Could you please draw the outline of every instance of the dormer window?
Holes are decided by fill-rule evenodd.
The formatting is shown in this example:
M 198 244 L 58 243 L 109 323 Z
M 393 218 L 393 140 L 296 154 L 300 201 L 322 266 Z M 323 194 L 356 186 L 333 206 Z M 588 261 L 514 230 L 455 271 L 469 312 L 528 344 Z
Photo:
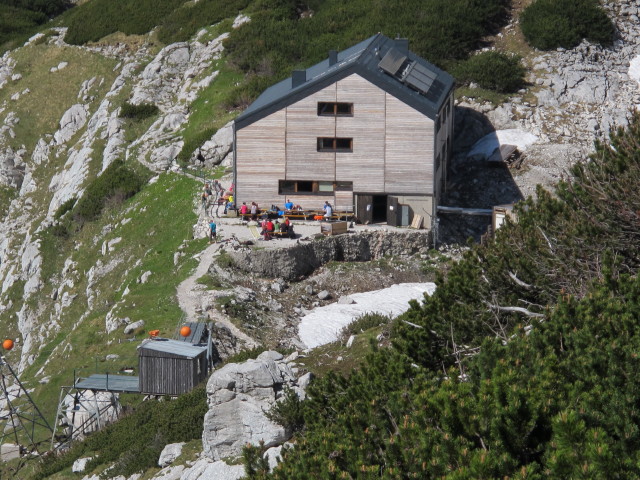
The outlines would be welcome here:
M 353 116 L 353 103 L 339 102 L 318 102 L 318 116 Z

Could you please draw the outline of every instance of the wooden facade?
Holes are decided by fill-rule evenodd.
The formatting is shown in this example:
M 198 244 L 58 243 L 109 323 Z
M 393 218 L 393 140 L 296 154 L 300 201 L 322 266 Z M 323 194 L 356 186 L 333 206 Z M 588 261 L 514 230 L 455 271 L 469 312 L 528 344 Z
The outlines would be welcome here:
M 208 372 L 206 347 L 197 347 L 173 340 L 158 339 L 144 341 L 138 349 L 139 367 L 139 385 L 140 393 L 152 395 L 163 395 L 176 396 L 191 391 L 194 387 L 207 378 Z
M 288 199 L 305 209 L 320 209 L 327 200 L 337 209 L 369 212 L 387 200 L 381 197 L 402 198 L 411 205 L 412 211 L 427 218 L 428 226 L 444 187 L 453 134 L 453 83 L 437 103 L 438 112 L 430 116 L 424 113 L 424 98 L 397 80 L 395 88 L 386 89 L 383 83 L 367 77 L 366 71 L 347 74 L 320 88 L 310 88 L 307 94 L 303 91 L 268 114 L 256 115 L 255 121 L 235 123 L 235 185 L 237 202 L 257 202 L 260 206 L 283 205 Z M 352 106 L 339 113 L 329 114 L 321 113 L 321 105 L 333 103 Z M 321 149 L 322 139 L 342 141 L 341 148 Z M 292 91 L 301 90 L 292 83 Z M 328 185 L 333 185 L 332 191 L 327 191 Z M 309 84 L 318 85 L 314 78 Z

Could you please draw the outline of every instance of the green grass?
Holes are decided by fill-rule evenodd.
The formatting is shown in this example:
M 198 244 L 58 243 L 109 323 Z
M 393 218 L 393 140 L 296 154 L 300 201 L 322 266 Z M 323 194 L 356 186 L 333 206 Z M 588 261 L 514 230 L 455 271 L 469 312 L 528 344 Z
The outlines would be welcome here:
M 74 287 L 62 289 L 78 296 L 61 315 L 61 332 L 48 338 L 37 353 L 36 361 L 23 373 L 23 378 L 33 378 L 38 370 L 44 366 L 44 375 L 52 376 L 52 382 L 45 385 L 35 385 L 33 396 L 47 418 L 52 419 L 56 410 L 60 385 L 71 383 L 75 371 L 84 375 L 99 372 L 114 373 L 125 367 L 137 366 L 136 347 L 149 329 L 160 329 L 164 336 L 171 337 L 182 316 L 175 294 L 177 284 L 187 277 L 196 264 L 192 257 L 207 245 L 206 239 L 191 240 L 191 229 L 196 217 L 192 210 L 195 194 L 199 189 L 199 184 L 190 178 L 163 173 L 155 184 L 145 186 L 143 191 L 119 206 L 106 210 L 98 220 L 86 223 L 83 229 L 66 240 L 44 238 L 42 250 L 43 262 L 43 278 L 49 278 L 51 285 L 58 285 L 60 272 L 67 257 L 77 262 L 76 272 L 88 272 L 98 259 L 109 271 L 93 285 L 95 296 L 93 309 L 88 310 L 86 297 L 87 275 L 78 274 Z M 105 316 L 115 304 L 118 318 L 129 317 L 131 321 L 145 319 L 146 325 L 133 342 L 123 334 L 122 327 L 110 334 L 105 334 Z M 102 244 L 119 236 L 123 240 L 114 246 L 114 251 L 103 257 L 101 250 Z M 52 302 L 41 298 L 42 316 L 48 316 Z M 146 271 L 153 272 L 146 284 L 137 283 L 137 279 Z M 180 250 L 185 254 L 177 266 L 173 262 L 174 252 Z M 121 357 L 113 361 L 105 361 L 105 356 L 113 352 Z M 115 226 L 107 235 L 101 235 L 104 225 Z M 126 286 L 131 290 L 126 297 L 121 296 Z M 121 224 L 124 218 L 132 218 L 127 224 Z M 21 286 L 16 284 L 15 291 L 19 293 Z
M 31 46 L 17 50 L 13 55 L 16 61 L 15 71 L 22 74 L 22 79 L 16 82 L 10 82 L 0 93 L 0 100 L 6 100 L 15 93 L 29 88 L 31 92 L 20 97 L 18 101 L 12 102 L 12 109 L 21 120 L 14 128 L 16 136 L 11 143 L 14 148 L 24 144 L 30 153 L 40 137 L 45 133 L 53 133 L 58 129 L 60 120 L 64 112 L 72 105 L 81 101 L 77 98 L 82 82 L 93 77 L 98 77 L 98 81 L 90 93 L 98 98 L 103 97 L 110 87 L 117 74 L 113 69 L 116 64 L 116 60 L 75 48 L 50 46 L 45 44 Z M 68 62 L 68 66 L 52 74 L 50 69 L 62 62 Z M 96 101 L 90 105 L 90 113 L 94 112 L 98 105 Z M 102 77 L 104 81 L 102 86 L 96 85 Z
M 471 88 L 462 86 L 456 89 L 455 96 L 457 100 L 463 97 L 471 98 L 481 102 L 486 101 L 491 103 L 495 106 L 500 105 L 509 99 L 509 95 L 496 92 L 496 91 L 479 88 Z

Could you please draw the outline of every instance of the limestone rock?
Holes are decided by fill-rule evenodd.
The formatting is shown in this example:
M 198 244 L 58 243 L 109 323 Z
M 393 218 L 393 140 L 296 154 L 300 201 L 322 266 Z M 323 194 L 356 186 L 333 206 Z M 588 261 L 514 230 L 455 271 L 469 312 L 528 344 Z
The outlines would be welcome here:
M 59 124 L 59 130 L 54 135 L 54 140 L 56 144 L 61 144 L 65 143 L 72 138 L 74 134 L 86 124 L 88 117 L 88 109 L 85 105 L 79 104 L 74 104 L 63 115 Z
M 200 148 L 193 152 L 191 162 L 196 164 L 200 163 L 209 168 L 222 163 L 232 151 L 233 147 L 233 123 L 229 122 L 215 133 L 212 138 L 204 143 Z
M 317 294 L 318 299 L 322 300 L 326 300 L 330 298 L 331 298 L 331 296 L 330 292 L 326 290 L 323 290 Z
M 167 444 L 163 449 L 161 453 L 157 464 L 161 467 L 165 467 L 174 462 L 176 458 L 180 456 L 182 452 L 182 448 L 185 443 L 181 442 L 182 443 Z
M 85 458 L 80 458 L 74 461 L 73 465 L 72 466 L 72 472 L 75 473 L 80 473 L 85 471 L 86 466 L 89 461 L 93 459 L 93 457 L 83 457 Z
M 124 333 L 127 334 L 133 333 L 136 330 L 145 326 L 145 322 L 144 320 L 140 320 L 135 322 L 134 322 L 127 325 L 124 329 Z
M 278 394 L 286 387 L 297 388 L 296 378 L 291 369 L 283 360 L 282 355 L 277 352 L 263 352 L 258 359 L 250 360 L 241 364 L 228 364 L 212 374 L 207 385 L 207 391 L 209 410 L 205 416 L 203 439 L 204 452 L 210 459 L 217 460 L 231 456 L 239 456 L 244 445 L 248 443 L 256 445 L 262 440 L 267 447 L 279 445 L 288 439 L 290 435 L 283 427 L 270 421 L 265 414 L 278 398 Z

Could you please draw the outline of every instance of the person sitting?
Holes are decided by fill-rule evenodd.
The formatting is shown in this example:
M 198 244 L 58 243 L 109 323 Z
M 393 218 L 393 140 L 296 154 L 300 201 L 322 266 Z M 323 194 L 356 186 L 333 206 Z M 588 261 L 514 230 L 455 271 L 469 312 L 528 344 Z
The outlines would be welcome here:
M 263 239 L 265 240 L 269 240 L 271 239 L 271 235 L 274 231 L 274 225 L 272 221 L 270 220 L 266 220 L 265 228 L 262 230 L 264 231 L 263 235 Z
M 295 239 L 296 235 L 294 231 L 293 224 L 289 224 L 287 228 L 288 237 L 291 239 Z
M 288 211 L 292 210 L 294 206 L 293 201 L 292 203 L 290 199 L 287 199 L 286 203 L 284 205 L 286 211 Z
M 279 232 L 280 230 L 280 224 L 278 220 L 276 219 L 274 226 L 274 232 Z
M 250 212 L 251 216 L 251 220 L 256 221 L 257 219 L 258 210 L 258 206 L 256 202 L 251 202 Z
M 242 215 L 246 215 L 248 212 L 248 205 L 247 207 L 246 202 L 243 202 L 242 206 L 240 208 L 240 214 Z
M 279 228 L 281 233 L 285 233 L 286 234 L 288 230 L 288 226 L 287 221 L 284 222 L 280 224 L 279 223 Z

